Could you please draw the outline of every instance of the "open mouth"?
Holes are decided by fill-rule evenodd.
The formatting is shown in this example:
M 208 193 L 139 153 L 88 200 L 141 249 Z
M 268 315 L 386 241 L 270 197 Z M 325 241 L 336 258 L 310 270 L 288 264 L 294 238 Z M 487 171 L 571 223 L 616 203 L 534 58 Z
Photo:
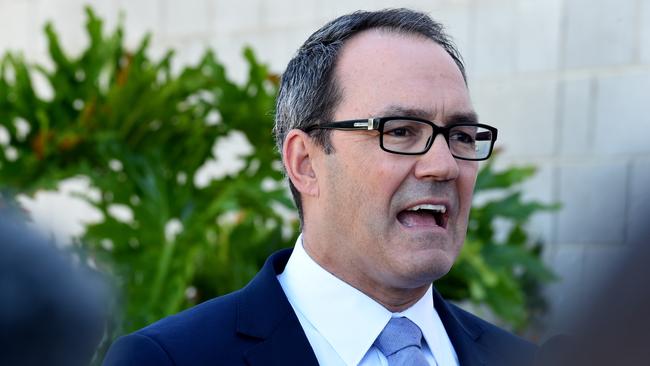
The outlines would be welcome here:
M 431 204 L 420 204 L 408 208 L 398 213 L 397 220 L 403 225 L 407 227 L 431 227 L 436 226 L 446 228 L 448 219 L 447 207 L 445 205 Z

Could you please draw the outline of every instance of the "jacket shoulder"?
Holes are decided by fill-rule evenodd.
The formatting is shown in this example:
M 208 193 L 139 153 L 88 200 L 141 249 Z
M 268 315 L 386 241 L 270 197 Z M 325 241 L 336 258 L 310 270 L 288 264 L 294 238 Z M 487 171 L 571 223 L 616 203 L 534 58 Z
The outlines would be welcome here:
M 300 327 L 297 318 L 286 322 L 287 316 L 292 310 L 277 279 L 277 274 L 281 273 L 291 253 L 291 248 L 277 252 L 270 256 L 258 274 L 242 289 L 223 296 L 212 299 L 179 313 L 160 320 L 132 334 L 118 339 L 108 352 L 104 365 L 129 365 L 128 360 L 137 360 L 147 356 L 169 361 L 158 363 L 134 362 L 130 364 L 193 365 L 214 365 L 218 360 L 219 364 L 236 365 L 243 365 L 249 352 L 271 334 L 281 323 L 291 327 Z
M 224 360 L 229 355 L 238 356 L 241 361 L 228 363 L 237 364 L 244 361 L 241 357 L 249 342 L 245 339 L 237 335 L 236 324 L 238 298 L 241 291 L 237 291 L 230 294 L 209 300 L 179 313 L 162 319 L 148 326 L 129 335 L 121 337 L 112 345 L 104 361 L 104 365 L 195 365 L 208 364 L 216 359 Z
M 103 365 L 108 366 L 118 365 L 125 366 L 173 365 L 173 362 L 162 347 L 153 339 L 142 334 L 134 333 L 119 338 L 112 344 L 104 360 Z

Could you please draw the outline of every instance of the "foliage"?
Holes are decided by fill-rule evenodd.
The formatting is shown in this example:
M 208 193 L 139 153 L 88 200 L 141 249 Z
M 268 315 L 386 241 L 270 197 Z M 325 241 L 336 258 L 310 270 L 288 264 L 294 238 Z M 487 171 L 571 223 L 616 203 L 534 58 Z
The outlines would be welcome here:
M 244 51 L 250 70 L 247 81 L 241 86 L 228 79 L 223 67 L 209 51 L 196 66 L 183 68 L 176 76 L 171 71 L 172 53 L 167 54 L 159 63 L 147 57 L 148 37 L 133 54 L 123 47 L 122 28 L 109 35 L 103 34 L 101 21 L 88 9 L 87 29 L 91 44 L 78 58 L 71 58 L 64 53 L 52 26 L 45 27 L 54 68 L 27 65 L 19 56 L 10 54 L 4 57 L 0 66 L 0 121 L 9 136 L 9 142 L 0 149 L 0 182 L 28 194 L 45 189 L 53 189 L 64 179 L 83 176 L 100 192 L 99 198 L 85 197 L 103 213 L 104 221 L 88 227 L 80 243 L 88 249 L 100 267 L 115 274 L 123 294 L 124 315 L 115 333 L 128 332 L 208 298 L 242 287 L 261 266 L 267 255 L 295 240 L 295 228 L 283 236 L 283 227 L 293 225 L 277 213 L 276 206 L 293 207 L 281 183 L 283 177 L 277 162 L 273 138 L 270 133 L 277 78 L 256 60 L 251 50 Z M 217 158 L 213 143 L 231 137 L 235 133 L 254 143 L 250 153 L 242 157 L 243 166 L 240 172 L 215 179 L 202 187 L 194 183 L 197 172 L 208 162 Z M 33 87 L 34 72 L 42 75 L 54 92 L 51 98 L 40 97 Z M 127 221 L 115 214 L 116 207 L 131 214 Z
M 85 248 L 101 270 L 115 274 L 122 297 L 123 315 L 114 321 L 109 338 L 135 329 L 201 301 L 240 288 L 255 274 L 270 253 L 295 241 L 298 223 L 279 214 L 281 208 L 294 208 L 282 183 L 280 166 L 271 133 L 272 113 L 278 78 L 258 62 L 249 48 L 243 52 L 249 67 L 248 80 L 239 85 L 228 78 L 223 66 L 209 50 L 195 67 L 190 65 L 172 73 L 172 52 L 155 62 L 147 54 L 148 36 L 133 53 L 123 47 L 123 31 L 120 26 L 111 34 L 104 34 L 101 20 L 88 8 L 87 31 L 90 45 L 77 57 L 66 55 L 51 24 L 45 27 L 53 68 L 28 64 L 17 54 L 6 54 L 0 62 L 0 133 L 9 137 L 0 146 L 0 181 L 5 187 L 31 196 L 38 191 L 55 189 L 63 179 L 84 176 L 100 194 L 83 197 L 103 213 L 103 221 L 90 225 L 77 245 Z M 526 288 L 551 277 L 539 259 L 539 246 L 530 248 L 524 226 L 531 214 L 548 207 L 535 203 L 522 203 L 518 192 L 473 209 L 467 244 L 452 272 L 438 284 L 445 295 L 486 304 L 505 320 L 520 325 L 526 321 Z M 243 157 L 240 171 L 210 180 L 208 184 L 195 184 L 203 166 L 221 158 L 213 146 L 237 133 L 253 145 Z M 516 168 L 495 174 L 488 163 L 478 176 L 478 190 L 505 189 L 532 176 L 532 168 Z M 493 218 L 506 218 L 515 224 L 504 242 L 494 240 Z M 42 77 L 53 95 L 44 97 L 35 90 L 34 79 Z M 114 212 L 121 210 L 129 213 L 126 219 Z
M 493 313 L 516 329 L 523 329 L 531 317 L 536 313 L 544 310 L 545 304 L 539 293 L 540 285 L 555 279 L 553 273 L 545 266 L 540 257 L 542 247 L 540 242 L 531 242 L 525 228 L 531 216 L 538 212 L 558 209 L 559 205 L 549 205 L 538 202 L 524 202 L 518 185 L 535 174 L 535 168 L 530 166 L 522 167 L 512 167 L 502 171 L 494 171 L 492 159 L 484 165 L 478 174 L 475 191 L 476 196 L 496 193 L 497 197 L 482 204 L 474 203 L 470 214 L 467 237 L 459 257 L 449 273 L 436 283 L 437 288 L 448 298 L 456 300 L 469 300 L 476 304 L 486 304 Z M 505 226 L 506 235 L 497 235 L 497 219 Z

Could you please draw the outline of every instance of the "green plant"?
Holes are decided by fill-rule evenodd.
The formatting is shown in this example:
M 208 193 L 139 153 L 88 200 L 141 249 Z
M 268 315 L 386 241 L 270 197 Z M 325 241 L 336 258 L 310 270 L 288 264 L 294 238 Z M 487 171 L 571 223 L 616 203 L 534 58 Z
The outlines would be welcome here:
M 270 131 L 277 79 L 258 63 L 250 49 L 243 52 L 250 68 L 248 79 L 242 86 L 227 79 L 224 68 L 209 51 L 196 66 L 183 68 L 177 75 L 171 72 L 172 53 L 167 54 L 159 63 L 147 57 L 148 37 L 133 54 L 124 48 L 121 27 L 108 36 L 103 33 L 101 21 L 89 9 L 87 29 L 91 44 L 78 58 L 71 58 L 64 53 L 51 24 L 46 27 L 53 69 L 28 65 L 19 56 L 8 54 L 0 63 L 0 120 L 10 140 L 0 149 L 0 182 L 28 195 L 44 189 L 53 189 L 64 179 L 83 176 L 100 192 L 99 199 L 85 197 L 103 213 L 104 221 L 89 226 L 78 244 L 83 246 L 101 269 L 114 274 L 123 297 L 124 314 L 111 336 L 131 331 L 196 303 L 243 286 L 255 273 L 269 254 L 295 240 L 295 225 L 277 213 L 276 206 L 294 207 L 284 190 Z M 215 179 L 202 186 L 195 184 L 195 177 L 206 162 L 215 159 L 214 143 L 234 135 L 238 134 L 253 143 L 249 154 L 243 156 L 239 172 Z M 43 76 L 53 91 L 51 99 L 39 96 L 32 84 L 33 72 Z M 125 220 L 114 214 L 116 207 L 130 213 L 131 219 Z
M 133 53 L 124 48 L 122 27 L 107 35 L 103 32 L 101 20 L 88 8 L 87 31 L 90 45 L 76 58 L 66 55 L 51 25 L 45 26 L 53 68 L 29 64 L 16 54 L 6 54 L 0 62 L 0 127 L 8 138 L 0 146 L 0 178 L 5 197 L 17 192 L 31 196 L 38 191 L 56 189 L 61 180 L 84 176 L 100 194 L 83 196 L 103 214 L 103 221 L 89 226 L 74 246 L 83 248 L 100 270 L 113 274 L 122 295 L 119 303 L 124 310 L 114 320 L 108 338 L 127 332 L 201 301 L 241 288 L 257 271 L 271 252 L 294 243 L 297 233 L 297 222 L 279 215 L 279 207 L 294 209 L 282 182 L 283 177 L 271 134 L 272 114 L 278 78 L 258 62 L 249 48 L 243 52 L 250 69 L 247 81 L 239 85 L 228 78 L 223 67 L 209 50 L 197 64 L 172 73 L 172 52 L 156 62 L 147 55 L 148 36 Z M 468 240 L 456 266 L 438 285 L 445 295 L 458 300 L 468 299 L 490 306 L 500 317 L 518 326 L 525 323 L 527 288 L 551 277 L 539 259 L 539 247 L 529 247 L 523 225 L 531 214 L 547 207 L 536 203 L 524 204 L 517 193 L 473 209 Z M 249 152 L 241 156 L 241 170 L 197 185 L 196 176 L 209 161 L 223 159 L 212 146 L 235 135 L 242 136 L 252 144 Z M 495 174 L 488 163 L 478 176 L 477 190 L 504 189 L 533 175 L 531 168 L 516 168 Z M 515 223 L 506 242 L 494 242 L 493 218 L 504 217 Z M 52 97 L 39 95 L 33 85 L 34 77 L 41 77 L 52 90 Z M 114 213 L 117 208 L 129 213 L 127 220 Z

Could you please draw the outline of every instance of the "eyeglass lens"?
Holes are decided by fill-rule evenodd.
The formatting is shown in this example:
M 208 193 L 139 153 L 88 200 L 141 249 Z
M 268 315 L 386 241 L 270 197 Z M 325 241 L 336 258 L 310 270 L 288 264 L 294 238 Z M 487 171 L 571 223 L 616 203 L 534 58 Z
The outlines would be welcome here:
M 399 153 L 421 153 L 427 149 L 434 132 L 434 127 L 428 124 L 422 122 L 409 120 L 390 120 L 385 122 L 382 135 L 384 149 Z M 493 138 L 491 131 L 482 127 L 471 125 L 461 125 L 452 127 L 449 131 L 449 137 L 448 142 L 451 153 L 458 158 L 475 159 L 482 159 L 487 157 L 490 151 Z

